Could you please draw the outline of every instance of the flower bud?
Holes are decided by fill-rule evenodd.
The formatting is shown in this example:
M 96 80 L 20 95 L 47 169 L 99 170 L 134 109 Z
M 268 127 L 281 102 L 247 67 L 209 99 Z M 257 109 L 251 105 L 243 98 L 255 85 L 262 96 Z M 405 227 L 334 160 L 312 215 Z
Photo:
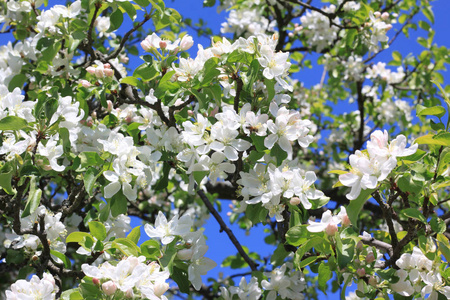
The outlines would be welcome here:
M 190 35 L 185 35 L 182 39 L 180 43 L 180 49 L 181 51 L 185 51 L 191 48 L 193 45 L 194 44 L 193 39 Z
M 358 243 L 356 245 L 357 250 L 362 251 L 364 248 L 362 241 L 358 241 Z
M 154 286 L 154 294 L 159 298 L 169 289 L 169 285 L 167 283 L 163 282 L 156 282 Z
M 387 24 L 385 30 L 386 32 L 390 30 L 390 28 L 391 30 L 393 26 L 391 24 Z
M 378 282 L 377 277 L 374 276 L 370 276 L 369 280 L 368 281 L 369 285 L 376 287 L 378 284 Z
M 361 277 L 365 276 L 366 272 L 364 268 L 359 268 L 361 269 L 357 269 L 357 272 L 356 270 L 357 275 Z
M 167 46 L 167 42 L 163 41 L 161 41 L 160 40 L 159 45 L 161 49 L 165 49 Z
M 293 37 L 294 36 L 293 32 L 289 32 L 288 35 L 289 37 Z
M 296 197 L 294 197 L 290 199 L 290 203 L 291 205 L 295 205 L 295 206 L 300 204 L 301 200 L 300 202 L 300 198 Z
M 108 296 L 110 296 L 114 294 L 117 289 L 117 287 L 113 281 L 108 281 L 102 284 L 102 289 L 104 293 Z
M 110 69 L 104 69 L 103 71 L 105 76 L 110 77 L 112 77 L 114 74 L 114 70 Z
M 95 285 L 99 285 L 100 284 L 100 280 L 99 279 L 94 277 L 92 280 L 93 284 Z
M 378 18 L 382 15 L 381 14 L 379 11 L 375 11 L 377 12 L 374 12 L 374 16 L 377 18 Z
M 351 222 L 348 216 L 349 215 L 345 215 L 341 217 L 342 223 L 343 226 L 346 227 L 351 225 Z
M 125 55 L 120 55 L 119 58 L 120 62 L 126 64 L 129 62 L 129 58 Z
M 131 288 L 129 289 L 128 289 L 125 295 L 127 298 L 134 298 L 134 296 L 133 289 Z
M 141 43 L 141 47 L 145 50 L 143 51 L 149 52 L 151 51 L 153 47 L 147 40 L 143 40 Z
M 189 260 L 191 259 L 193 254 L 193 250 L 191 249 L 182 249 L 178 251 L 177 256 L 180 260 Z
M 338 228 L 337 224 L 333 223 L 329 223 L 326 228 L 325 231 L 329 236 L 334 236 L 337 231 L 338 233 Z
M 104 69 L 110 69 L 111 67 L 112 66 L 108 63 L 105 63 L 104 65 Z
M 366 263 L 370 264 L 371 263 L 374 261 L 375 261 L 375 257 L 373 253 L 368 253 L 365 259 Z
M 111 100 L 107 100 L 107 111 L 110 112 L 111 112 L 113 108 L 113 104 Z
M 91 74 L 95 74 L 96 68 L 95 68 L 91 66 L 90 66 L 86 68 L 86 71 Z
M 92 85 L 91 84 L 89 81 L 85 80 L 80 80 L 81 85 L 86 88 L 88 88 Z
M 381 16 L 381 17 L 383 20 L 387 20 L 389 17 L 389 13 L 387 12 L 383 12 Z

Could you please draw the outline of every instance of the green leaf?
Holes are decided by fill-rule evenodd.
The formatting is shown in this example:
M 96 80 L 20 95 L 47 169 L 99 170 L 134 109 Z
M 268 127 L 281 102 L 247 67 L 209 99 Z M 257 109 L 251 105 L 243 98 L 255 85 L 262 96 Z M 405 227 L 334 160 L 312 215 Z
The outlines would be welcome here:
M 202 87 L 207 86 L 220 74 L 220 72 L 217 68 L 219 60 L 215 57 L 212 57 L 205 62 L 203 70 L 203 79 L 201 80 L 202 86 Z
M 266 208 L 264 208 L 259 202 L 258 204 L 248 205 L 246 209 L 245 214 L 250 221 L 251 221 L 253 225 L 260 223 L 265 222 L 267 217 L 268 212 Z
M 341 240 L 339 233 L 336 233 L 335 237 L 336 239 L 336 245 L 337 259 L 338 265 L 341 269 L 346 267 L 353 259 L 354 254 L 355 242 L 353 239 L 347 239 Z
M 148 6 L 150 3 L 150 1 L 148 0 L 134 0 L 137 4 L 144 8 Z
M 114 218 L 121 214 L 126 214 L 127 210 L 127 206 L 128 202 L 126 197 L 123 195 L 122 191 L 120 191 L 114 195 L 109 201 L 111 210 L 111 214 Z
M 97 179 L 101 174 L 101 172 L 95 168 L 91 167 L 86 171 L 86 172 L 83 179 L 84 180 L 84 184 L 86 191 L 89 195 L 90 196 L 92 196 L 92 191 Z
M 136 244 L 138 244 L 141 234 L 140 227 L 142 226 L 140 225 L 136 227 L 128 234 L 126 238 L 132 241 Z
M 267 149 L 264 145 L 264 141 L 265 137 L 259 136 L 255 134 L 251 134 L 251 138 L 253 143 L 252 144 L 257 148 L 255 149 L 259 152 L 263 152 Z
M 443 234 L 439 233 L 438 235 L 437 233 L 438 248 L 444 256 L 447 261 L 450 261 L 450 250 L 448 244 L 449 246 L 449 241 Z
M 420 137 L 415 140 L 415 143 L 420 144 L 438 145 L 445 146 L 450 146 L 450 133 L 448 133 L 441 137 L 440 138 L 433 134 L 429 134 Z
M 211 172 L 207 171 L 193 171 L 192 173 L 195 180 L 197 184 L 200 184 L 201 182 L 204 178 L 206 176 Z
M 357 226 L 358 217 L 361 210 L 366 201 L 370 198 L 371 194 L 375 189 L 369 189 L 365 190 L 361 190 L 361 192 L 357 199 L 353 200 L 351 200 L 347 208 L 347 210 L 348 216 L 351 222 L 354 226 Z
M 148 240 L 141 244 L 140 248 L 141 250 L 142 255 L 144 255 L 147 259 L 151 259 L 155 260 L 161 258 L 160 243 L 154 240 Z
M 166 250 L 163 257 L 160 260 L 161 266 L 164 268 L 168 268 L 171 274 L 173 274 L 173 263 L 175 258 L 177 254 L 177 250 L 172 246 L 174 245 L 170 245 Z
M 22 89 L 27 79 L 27 76 L 24 74 L 16 74 L 11 80 L 8 85 L 8 89 L 11 93 L 15 88 L 18 88 Z
M 123 17 L 123 13 L 120 9 L 116 9 L 109 17 L 110 17 L 110 26 L 108 30 L 110 32 L 114 31 L 119 28 L 122 24 L 124 19 Z
M 277 166 L 280 166 L 282 163 L 288 156 L 287 152 L 284 151 L 278 144 L 279 143 L 275 143 L 270 152 L 270 155 L 276 158 L 277 164 Z
M 64 152 L 70 152 L 71 148 L 70 138 L 70 134 L 67 128 L 62 127 L 58 129 L 59 133 L 59 139 L 61 140 L 61 144 L 63 145 Z
M 415 194 L 417 194 L 421 192 L 423 187 L 423 183 L 413 180 L 413 176 L 409 173 L 405 173 L 400 177 L 397 182 L 398 186 L 403 192 L 407 192 Z
M 104 241 L 107 236 L 107 234 L 105 226 L 104 227 L 103 223 L 96 221 L 92 221 L 88 224 L 90 232 L 96 239 L 100 241 Z
M 318 276 L 318 284 L 319 288 L 322 292 L 326 294 L 327 286 L 327 282 L 331 279 L 332 275 L 332 273 L 328 264 L 323 263 L 319 265 Z
M 256 80 L 260 72 L 260 65 L 258 60 L 256 59 L 254 59 L 251 63 L 247 73 L 247 82 L 245 88 L 249 91 L 253 90 L 253 84 Z
M 430 6 L 426 6 L 428 7 L 422 7 L 422 12 L 429 21 L 433 24 L 434 24 L 434 14 L 432 10 L 432 7 Z
M 163 175 L 161 176 L 153 187 L 153 191 L 154 189 L 156 191 L 165 189 L 168 185 L 168 178 L 171 167 L 168 163 L 165 163 L 163 166 Z
M 272 100 L 275 95 L 275 91 L 274 87 L 275 85 L 275 81 L 273 80 L 269 80 L 265 78 L 264 81 L 265 87 L 266 85 L 266 90 L 268 94 L 268 99 L 267 99 L 269 102 L 272 101 Z
M 139 87 L 141 85 L 141 81 L 135 77 L 131 76 L 127 76 L 129 77 L 125 77 L 120 80 L 120 83 L 127 84 L 137 87 Z
M 103 166 L 104 162 L 104 161 L 99 155 L 97 152 L 83 152 L 78 155 L 80 159 L 81 167 L 85 168 L 86 167 L 99 166 Z
M 7 194 L 12 195 L 16 193 L 15 189 L 13 189 L 11 184 L 13 172 L 11 169 L 8 173 L 1 173 L 0 176 L 0 185 Z
M 158 10 L 160 14 L 164 14 L 163 13 L 165 9 L 165 5 L 163 0 L 149 0 L 149 1 L 152 5 L 152 9 L 154 9 Z
M 50 254 L 54 256 L 55 256 L 63 261 L 64 265 L 64 267 L 70 269 L 71 267 L 71 262 L 69 258 L 65 255 L 64 254 L 54 250 L 50 250 Z
M 427 116 L 429 115 L 436 116 L 439 118 L 440 118 L 445 115 L 446 111 L 444 107 L 441 106 L 425 107 L 418 105 L 416 109 L 417 111 L 417 116 Z
M 132 241 L 128 239 L 124 238 L 118 238 L 118 239 L 113 240 L 112 247 L 118 249 L 124 254 L 127 256 L 139 256 L 140 250 L 140 248 Z
M 141 65 L 133 72 L 133 76 L 139 78 L 140 78 L 144 81 L 150 81 L 154 79 L 160 75 L 160 72 L 157 67 L 156 68 L 158 62 L 156 60 L 153 64 L 147 63 L 145 63 Z
M 418 220 L 423 223 L 427 225 L 427 221 L 425 217 L 418 209 L 414 208 L 406 208 L 401 211 L 401 215 L 402 214 L 408 218 L 412 218 Z
M 136 10 L 132 3 L 128 1 L 123 1 L 119 2 L 115 2 L 127 13 L 131 20 L 135 20 L 134 19 L 136 15 Z
M 287 231 L 286 236 L 286 242 L 294 246 L 299 246 L 303 244 L 308 241 L 308 232 L 306 227 L 309 225 L 298 225 L 293 227 L 292 227 Z
M 82 246 L 88 250 L 92 249 L 91 248 L 94 244 L 94 238 L 89 233 L 83 232 L 72 232 L 66 239 L 66 243 L 74 242 L 77 243 Z
M 34 212 L 39 206 L 42 194 L 42 190 L 41 189 L 37 189 L 36 180 L 36 176 L 31 176 L 30 185 L 30 189 L 27 202 L 24 210 L 21 216 L 23 218 L 27 217 L 28 216 Z
M 0 130 L 4 131 L 9 130 L 21 130 L 27 127 L 28 125 L 27 121 L 19 117 L 15 116 L 8 116 L 0 120 Z
M 188 278 L 188 272 L 185 271 L 187 270 L 184 270 L 175 266 L 173 268 L 173 273 L 171 273 L 171 279 L 172 279 L 176 282 L 178 286 L 180 291 L 183 293 L 189 293 L 190 291 L 190 282 Z
M 433 216 L 430 222 L 431 230 L 432 228 L 433 232 L 441 233 L 441 234 L 445 232 L 446 230 L 446 225 L 444 221 L 442 219 L 435 216 Z
M 78 288 L 73 288 L 75 289 L 66 290 L 62 292 L 61 296 L 61 300 L 82 300 L 84 299 L 80 292 Z
M 314 247 L 318 245 L 323 244 L 324 240 L 322 237 L 314 237 L 310 239 L 305 243 L 298 248 L 295 254 L 294 259 L 294 263 L 298 269 L 302 259 L 306 252 L 307 252 Z
M 289 254 L 289 252 L 287 252 L 282 244 L 279 244 L 278 246 L 273 253 L 273 254 L 270 259 L 271 264 L 275 266 L 279 266 L 283 264 L 285 259 Z

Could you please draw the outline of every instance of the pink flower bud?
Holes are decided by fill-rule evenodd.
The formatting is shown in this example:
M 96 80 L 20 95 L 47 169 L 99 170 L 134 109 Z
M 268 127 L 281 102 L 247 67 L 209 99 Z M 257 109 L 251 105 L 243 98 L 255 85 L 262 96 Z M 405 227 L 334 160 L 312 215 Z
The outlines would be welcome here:
M 338 233 L 338 228 L 337 224 L 333 223 L 329 223 L 326 228 L 325 231 L 329 236 L 334 236 L 337 231 Z
M 92 85 L 91 84 L 89 81 L 85 80 L 80 80 L 81 85 L 86 88 L 88 88 Z
M 100 280 L 99 279 L 94 277 L 92 280 L 94 285 L 99 285 L 100 284 Z
M 289 37 L 293 37 L 294 36 L 293 32 L 289 32 L 288 35 Z
M 351 223 L 351 222 L 348 216 L 349 215 L 345 215 L 341 217 L 342 223 L 343 226 L 346 227 L 352 224 Z
M 105 69 L 110 69 L 111 67 L 112 66 L 108 63 L 105 63 L 104 66 Z
M 361 269 L 357 269 L 357 272 L 356 270 L 357 275 L 361 277 L 365 276 L 366 272 L 364 268 L 359 268 Z
M 167 46 L 167 42 L 163 41 L 161 41 L 160 40 L 159 45 L 161 49 L 165 49 Z
M 126 64 L 129 62 L 129 58 L 125 55 L 120 55 L 119 58 L 120 62 Z
M 113 281 L 108 281 L 102 284 L 102 289 L 104 293 L 108 296 L 110 296 L 114 294 L 117 289 L 117 287 Z
M 369 255 L 368 253 L 365 259 L 366 263 L 370 264 L 371 263 L 374 261 L 375 261 L 375 257 L 373 253 L 369 253 Z
M 301 203 L 300 198 L 296 197 L 294 197 L 290 199 L 290 204 L 293 205 L 299 205 Z
M 362 251 L 364 248 L 362 241 L 359 241 L 356 246 L 357 250 Z
M 374 12 L 374 16 L 377 18 L 378 18 L 382 15 L 381 14 L 379 11 L 375 11 L 377 12 Z
M 86 71 L 91 74 L 95 74 L 96 68 L 95 68 L 91 66 L 90 66 L 86 68 Z
M 134 298 L 134 294 L 132 288 L 131 288 L 128 290 L 127 291 L 125 295 L 127 298 Z
M 114 74 L 114 70 L 110 69 L 104 69 L 104 74 L 108 77 L 112 77 Z
M 111 100 L 107 100 L 107 111 L 110 112 L 111 112 L 113 108 L 113 104 Z
M 387 12 L 383 12 L 381 16 L 381 17 L 383 20 L 387 20 L 389 17 L 389 13 Z
M 194 42 L 192 37 L 189 35 L 185 35 L 182 39 L 180 43 L 180 49 L 181 51 L 185 51 L 189 49 L 193 46 Z

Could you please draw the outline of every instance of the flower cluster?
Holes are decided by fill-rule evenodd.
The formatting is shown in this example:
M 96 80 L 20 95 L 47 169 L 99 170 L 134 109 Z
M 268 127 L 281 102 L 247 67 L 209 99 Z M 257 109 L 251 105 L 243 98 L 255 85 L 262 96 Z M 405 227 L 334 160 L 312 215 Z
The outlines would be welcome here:
M 150 238 L 159 238 L 164 246 L 170 244 L 175 240 L 178 246 L 177 258 L 188 263 L 188 278 L 196 290 L 200 289 L 202 285 L 201 275 L 206 275 L 208 271 L 215 267 L 216 263 L 210 259 L 205 257 L 204 256 L 208 248 L 204 237 L 201 231 L 194 232 L 190 232 L 193 222 L 191 215 L 184 215 L 180 218 L 176 215 L 169 222 L 160 210 L 156 219 L 154 228 L 148 224 L 145 225 L 145 231 Z
M 397 293 L 403 296 L 410 296 L 419 291 L 424 299 L 426 295 L 429 295 L 427 299 L 437 299 L 440 293 L 450 299 L 450 287 L 445 285 L 446 284 L 443 279 L 439 268 L 439 264 L 434 263 L 432 260 L 428 259 L 418 247 L 415 246 L 412 253 L 405 253 L 395 262 L 399 269 L 396 271 L 396 275 L 399 279 L 399 281 L 390 285 L 390 288 Z
M 60 288 L 55 284 L 55 280 L 52 275 L 44 272 L 42 280 L 37 275 L 33 275 L 30 281 L 23 280 L 19 280 L 12 284 L 9 290 L 6 291 L 6 299 L 9 300 L 36 299 L 42 299 L 51 300 L 55 299 L 56 294 Z
M 343 226 L 350 226 L 350 220 L 347 214 L 345 207 L 341 207 L 337 216 L 333 216 L 330 210 L 324 212 L 320 221 L 321 222 L 316 222 L 309 220 L 309 225 L 306 229 L 310 232 L 325 232 L 332 237 L 338 230 L 338 224 L 342 223 Z
M 160 266 L 157 262 L 145 263 L 146 259 L 142 256 L 138 257 L 130 256 L 114 265 L 113 261 L 104 263 L 98 267 L 84 264 L 81 267 L 85 275 L 91 277 L 93 283 L 99 285 L 103 293 L 107 296 L 124 297 L 131 298 L 141 296 L 151 299 L 167 299 L 163 294 L 169 289 L 169 285 L 166 281 L 169 277 L 169 271 L 162 271 Z
M 271 272 L 265 272 L 263 273 L 266 278 L 261 281 L 261 287 L 266 291 L 268 291 L 267 295 L 265 299 L 273 300 L 278 298 L 285 299 L 301 300 L 305 299 L 303 294 L 301 292 L 305 290 L 306 284 L 303 274 L 300 271 L 294 270 L 292 263 L 284 263 L 281 267 L 273 269 Z M 220 288 L 222 297 L 226 300 L 233 299 L 233 295 L 237 295 L 240 300 L 256 300 L 260 298 L 263 292 L 259 285 L 257 277 L 252 277 L 248 284 L 244 276 L 240 281 L 239 286 L 235 287 L 231 287 L 227 290 L 224 286 Z
M 379 182 L 385 180 L 393 169 L 397 166 L 397 157 L 401 157 L 408 156 L 415 153 L 418 147 L 417 143 L 406 149 L 407 140 L 405 136 L 400 135 L 388 144 L 388 132 L 378 130 L 371 134 L 371 139 L 367 143 L 367 152 L 357 150 L 355 154 L 350 155 L 349 159 L 351 167 L 350 172 L 339 176 L 339 179 L 342 184 L 351 188 L 350 193 L 346 197 L 350 200 L 356 199 L 359 195 L 362 189 L 375 189 Z

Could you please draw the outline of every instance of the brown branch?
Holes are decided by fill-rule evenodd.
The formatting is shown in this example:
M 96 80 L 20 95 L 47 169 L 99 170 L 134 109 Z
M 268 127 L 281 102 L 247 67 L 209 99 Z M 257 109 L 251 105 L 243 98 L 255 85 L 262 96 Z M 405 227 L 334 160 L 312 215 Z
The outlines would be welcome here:
M 214 217 L 220 226 L 220 232 L 225 231 L 228 236 L 230 240 L 238 251 L 238 252 L 242 257 L 247 264 L 248 264 L 252 271 L 257 271 L 258 264 L 253 261 L 247 254 L 244 250 L 241 245 L 232 231 L 225 223 L 220 215 L 209 200 L 203 190 L 199 189 L 197 192 L 203 202 L 210 212 Z M 198 185 L 195 185 L 196 190 Z
M 383 242 L 372 237 L 367 237 L 360 235 L 359 237 L 363 243 L 367 245 L 376 247 L 376 248 L 385 252 L 389 254 L 389 256 L 392 256 L 393 254 L 393 248 L 391 244 L 384 242 Z
M 148 21 L 151 19 L 151 15 L 145 13 L 144 20 L 140 22 L 127 32 L 126 33 L 122 39 L 119 45 L 119 46 L 105 59 L 109 61 L 109 60 L 117 57 L 120 53 L 124 47 L 125 44 L 133 33 L 141 27 Z

